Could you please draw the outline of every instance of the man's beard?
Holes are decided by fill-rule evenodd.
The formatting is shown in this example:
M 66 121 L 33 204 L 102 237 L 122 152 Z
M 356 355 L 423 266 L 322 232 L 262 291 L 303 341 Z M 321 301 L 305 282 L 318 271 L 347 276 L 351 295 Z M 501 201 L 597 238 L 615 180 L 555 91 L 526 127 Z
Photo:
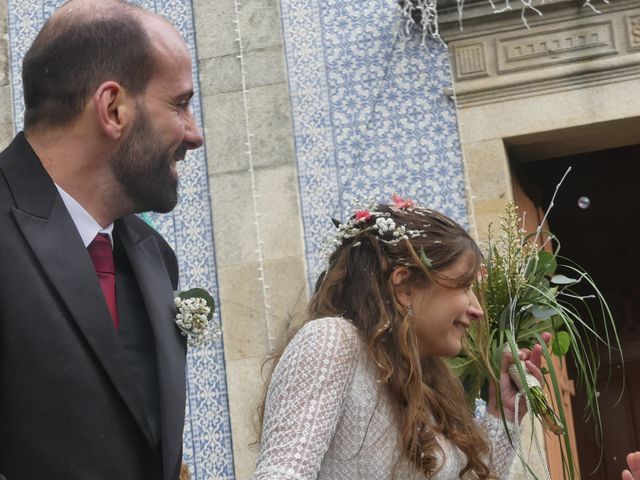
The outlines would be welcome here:
M 171 170 L 171 163 L 175 160 L 183 158 L 187 148 L 181 145 L 176 152 L 172 153 L 163 146 L 151 126 L 148 114 L 143 105 L 138 104 L 138 112 L 128 136 L 110 159 L 111 167 L 125 193 L 133 203 L 136 212 L 152 211 L 160 213 L 170 212 L 176 206 L 178 197 L 178 182 Z

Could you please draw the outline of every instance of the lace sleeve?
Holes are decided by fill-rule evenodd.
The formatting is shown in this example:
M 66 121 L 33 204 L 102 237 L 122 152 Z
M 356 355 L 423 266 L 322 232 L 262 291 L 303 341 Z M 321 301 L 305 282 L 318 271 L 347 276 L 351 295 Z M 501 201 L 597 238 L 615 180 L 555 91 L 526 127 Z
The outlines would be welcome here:
M 353 377 L 359 350 L 357 333 L 348 322 L 340 318 L 325 318 L 312 321 L 303 327 L 287 346 L 275 369 L 268 389 L 261 442 L 257 465 L 252 480 L 297 480 L 316 479 L 323 457 L 329 446 L 339 420 L 346 396 Z
M 515 424 L 511 422 L 506 422 L 510 433 L 508 437 L 502 420 L 488 413 L 477 419 L 480 426 L 484 428 L 491 446 L 492 464 L 496 475 L 502 480 L 507 480 L 509 477 L 509 472 L 515 456 L 515 450 L 512 444 L 516 445 L 519 440 L 519 431 Z M 512 438 L 510 443 L 509 436 Z

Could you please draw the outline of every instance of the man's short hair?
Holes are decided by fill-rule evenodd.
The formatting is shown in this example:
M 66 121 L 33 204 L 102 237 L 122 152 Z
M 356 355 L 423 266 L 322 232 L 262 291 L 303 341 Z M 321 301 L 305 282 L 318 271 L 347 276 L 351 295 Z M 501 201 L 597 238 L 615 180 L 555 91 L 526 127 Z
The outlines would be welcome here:
M 75 120 L 85 107 L 87 101 L 99 85 L 108 80 L 116 81 L 134 95 L 142 93 L 154 74 L 157 64 L 153 47 L 140 19 L 141 9 L 118 2 L 115 7 L 98 13 L 84 13 L 64 14 L 50 19 L 41 30 L 24 58 L 22 70 L 25 106 L 25 130 L 38 124 L 49 126 L 65 126 Z

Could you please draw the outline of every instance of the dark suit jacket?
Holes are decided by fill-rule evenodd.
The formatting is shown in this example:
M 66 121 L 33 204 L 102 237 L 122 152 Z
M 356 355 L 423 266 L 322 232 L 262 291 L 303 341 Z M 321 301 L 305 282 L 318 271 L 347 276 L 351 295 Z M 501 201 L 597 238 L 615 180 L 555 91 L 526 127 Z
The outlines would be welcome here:
M 177 284 L 177 266 L 175 255 L 163 238 L 134 215 L 115 221 L 115 234 L 141 298 L 133 299 L 134 305 L 122 306 L 126 318 L 132 312 L 142 312 L 142 318 L 131 318 L 131 325 L 147 325 L 141 330 L 153 338 L 147 344 L 154 356 L 145 369 L 135 351 L 136 342 L 125 344 L 115 331 L 88 253 L 52 181 L 22 134 L 18 134 L 9 147 L 0 154 L 0 473 L 10 480 L 114 480 L 177 479 L 180 465 L 185 402 L 185 343 L 174 324 L 173 291 Z M 144 387 L 155 384 L 159 399 L 149 408 L 149 401 L 154 399 Z M 118 292 L 118 307 L 121 314 L 121 296 Z

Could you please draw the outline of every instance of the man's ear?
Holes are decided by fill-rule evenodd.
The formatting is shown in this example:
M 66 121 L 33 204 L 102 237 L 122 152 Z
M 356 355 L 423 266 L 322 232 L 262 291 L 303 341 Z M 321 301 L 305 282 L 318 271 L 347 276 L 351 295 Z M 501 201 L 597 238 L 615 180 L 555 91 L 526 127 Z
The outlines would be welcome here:
M 403 266 L 395 268 L 391 274 L 391 280 L 394 287 L 394 291 L 396 299 L 402 306 L 406 307 L 411 304 L 412 289 L 410 284 L 407 281 L 411 274 L 407 267 Z
M 119 83 L 112 81 L 107 81 L 100 85 L 96 90 L 94 94 L 93 99 L 97 120 L 100 128 L 106 136 L 115 140 L 120 139 L 126 129 L 133 120 L 133 110 L 132 106 L 133 100 L 126 90 Z

